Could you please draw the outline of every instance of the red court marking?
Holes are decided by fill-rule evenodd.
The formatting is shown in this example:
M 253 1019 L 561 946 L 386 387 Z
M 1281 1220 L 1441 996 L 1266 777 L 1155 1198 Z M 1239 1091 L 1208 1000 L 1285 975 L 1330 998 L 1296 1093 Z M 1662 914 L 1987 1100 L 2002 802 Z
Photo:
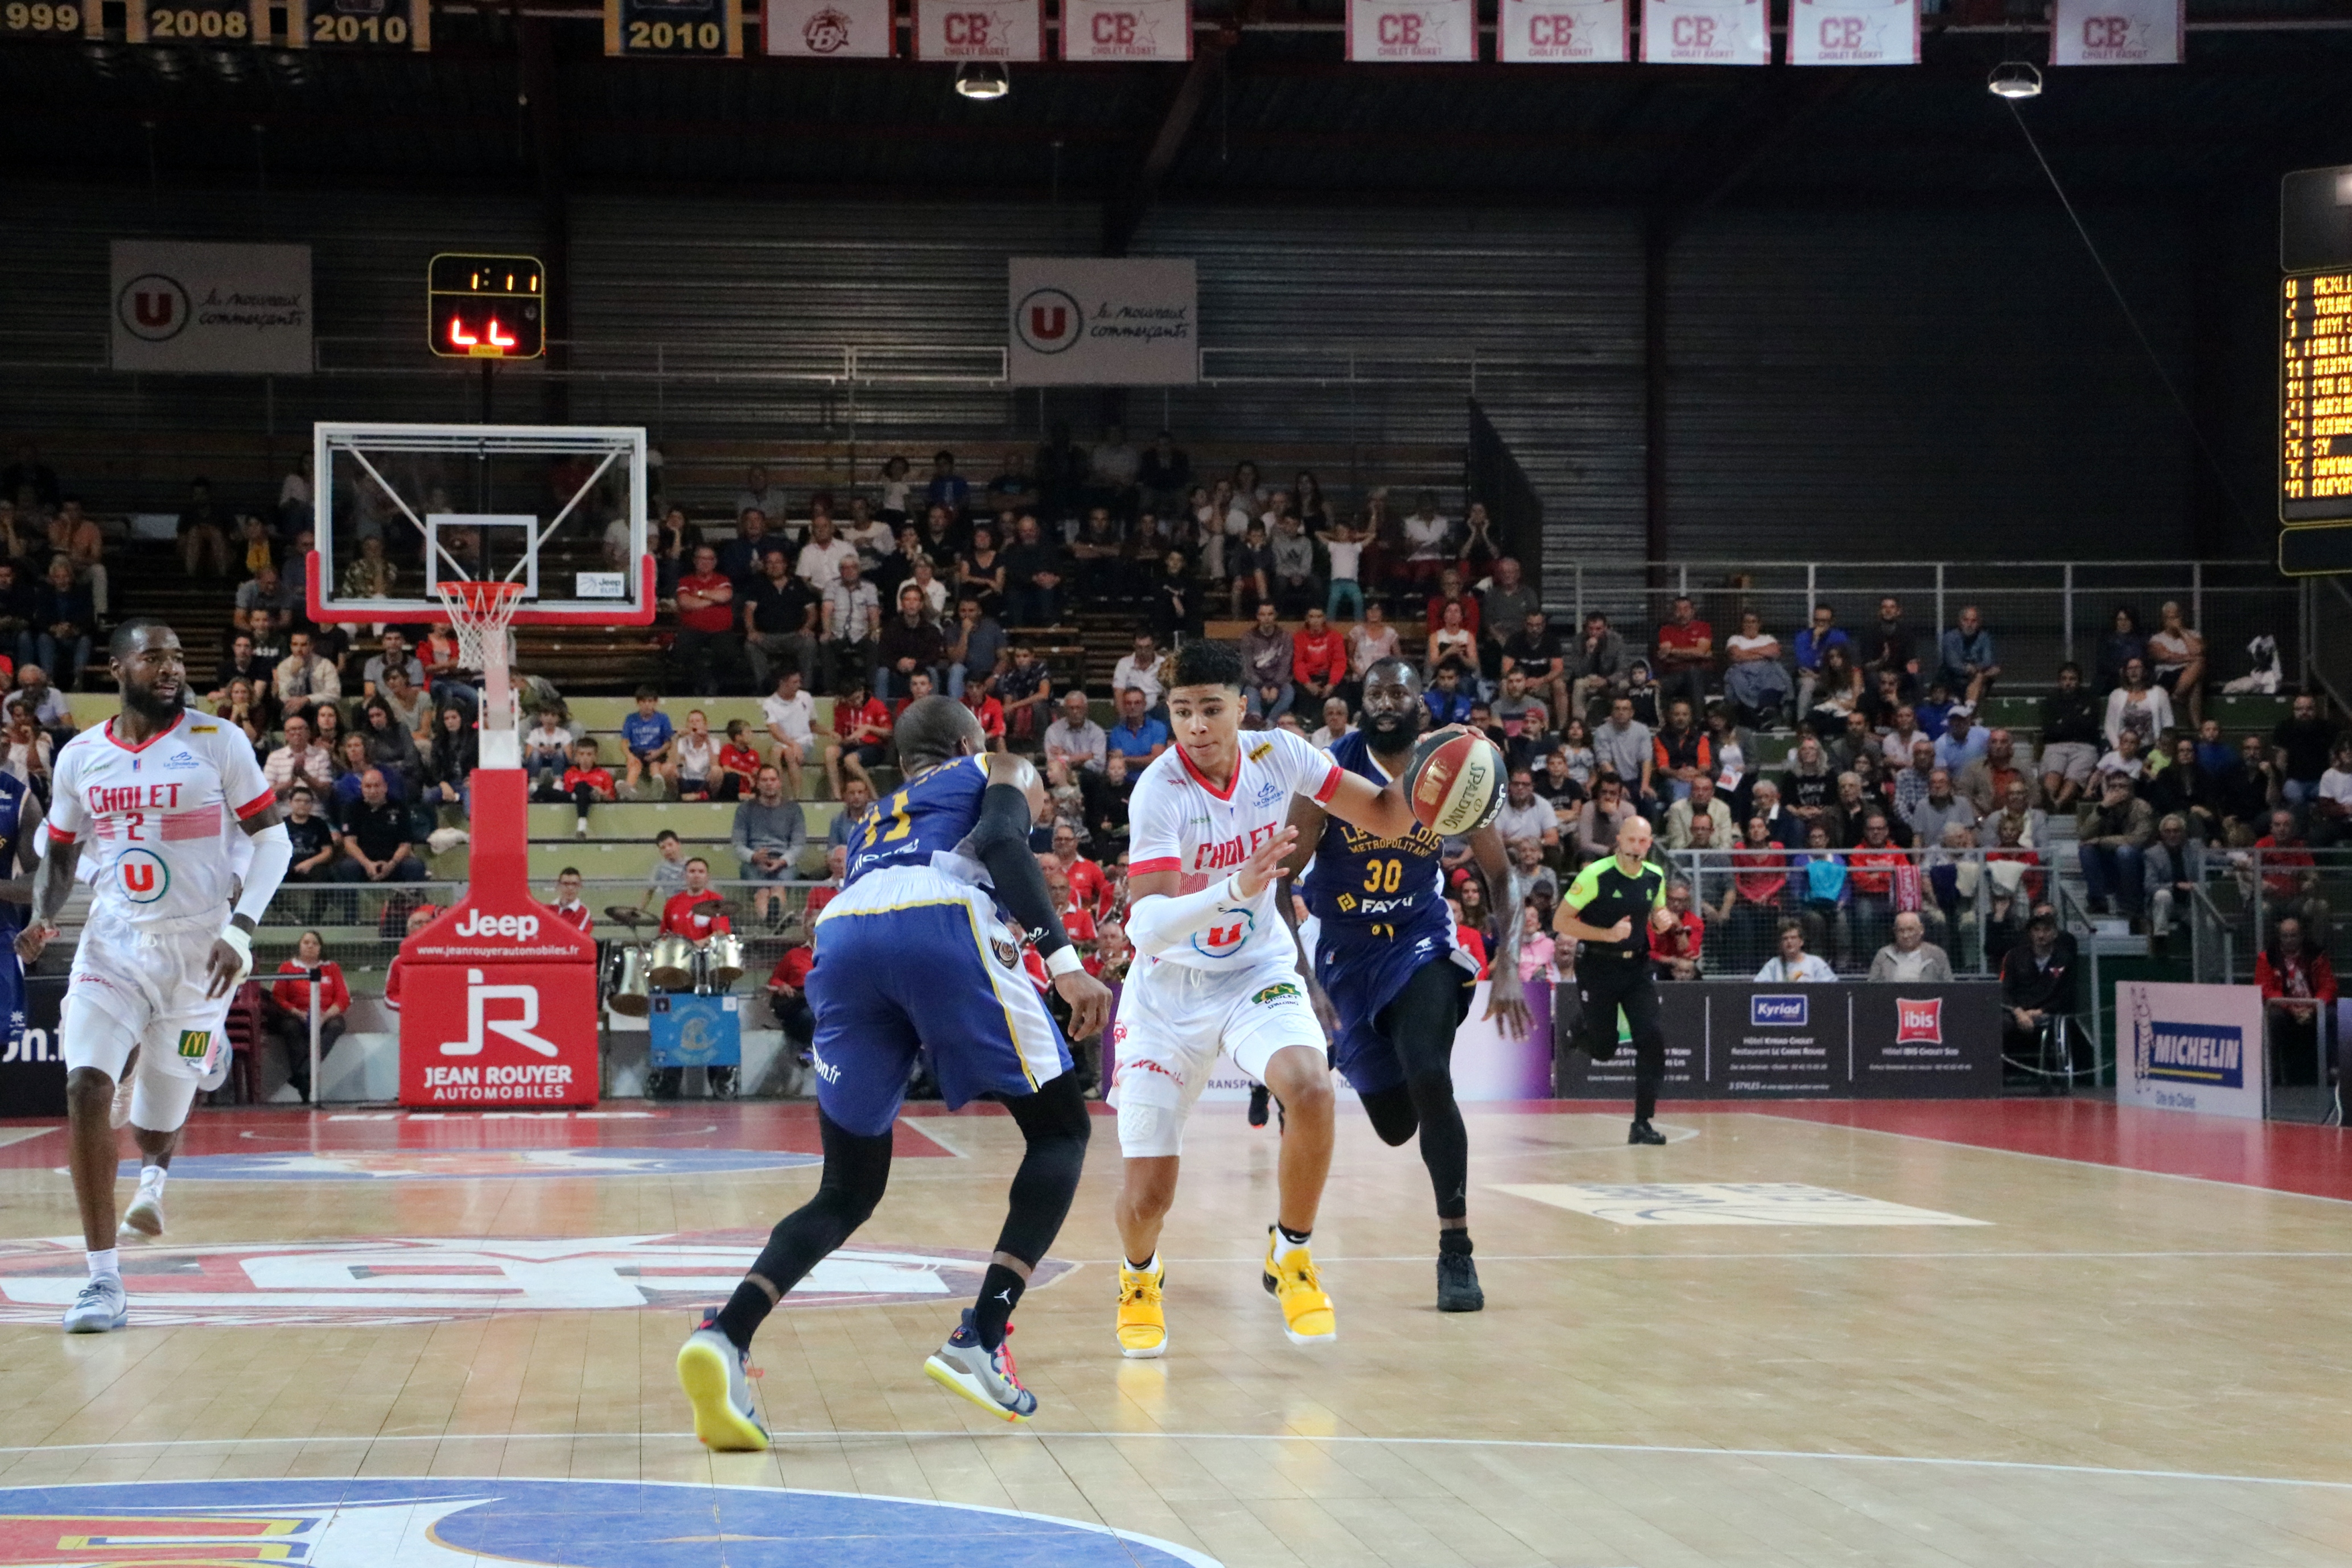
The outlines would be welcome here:
M 2250 1121 L 2115 1105 L 2103 1100 L 2071 1098 L 1984 1101 L 1834 1102 L 1725 1106 L 1783 1118 L 1896 1134 L 1944 1142 L 2352 1202 L 2352 1139 L 2340 1130 L 2302 1124 Z M 1665 1105 L 1661 1113 L 1670 1118 L 1685 1113 L 1683 1105 Z
M 258 1154 L 291 1152 L 416 1152 L 615 1147 L 747 1148 L 811 1154 L 823 1152 L 814 1103 L 699 1103 L 646 1105 L 641 1102 L 612 1104 L 604 1116 L 463 1112 L 400 1114 L 385 1120 L 333 1119 L 369 1113 L 296 1107 L 242 1107 L 196 1111 L 185 1128 L 180 1149 L 189 1155 Z M 0 1149 L 0 1169 L 55 1169 L 66 1156 L 63 1138 L 59 1135 L 30 1138 Z M 894 1129 L 894 1154 L 906 1158 L 957 1157 L 914 1124 L 902 1119 Z M 0 1122 L 0 1127 L 63 1127 L 60 1120 L 16 1119 Z M 650 1114 L 609 1114 L 640 1109 Z

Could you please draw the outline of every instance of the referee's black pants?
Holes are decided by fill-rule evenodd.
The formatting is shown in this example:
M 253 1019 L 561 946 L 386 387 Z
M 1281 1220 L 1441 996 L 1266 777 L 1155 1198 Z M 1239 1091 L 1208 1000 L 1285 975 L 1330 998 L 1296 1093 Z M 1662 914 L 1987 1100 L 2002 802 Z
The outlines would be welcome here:
M 1578 958 L 1577 981 L 1581 1009 L 1575 1042 L 1598 1062 L 1612 1060 L 1619 1044 L 1618 1017 L 1621 1007 L 1635 1051 L 1635 1120 L 1647 1122 L 1654 1115 L 1664 1066 L 1664 1042 L 1656 983 L 1646 956 L 1634 958 L 1595 953 L 1590 947 Z

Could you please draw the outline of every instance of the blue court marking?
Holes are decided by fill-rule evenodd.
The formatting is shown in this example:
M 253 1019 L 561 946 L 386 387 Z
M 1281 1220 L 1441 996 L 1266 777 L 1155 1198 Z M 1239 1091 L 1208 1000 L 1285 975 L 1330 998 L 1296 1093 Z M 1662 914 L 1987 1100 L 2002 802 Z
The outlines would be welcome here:
M 482 1558 L 545 1568 L 710 1568 L 720 1562 L 791 1563 L 792 1568 L 1221 1568 L 1212 1557 L 1151 1538 L 1051 1516 L 916 1500 L 796 1490 L 659 1482 L 373 1477 L 365 1479 L 219 1480 L 0 1489 L 0 1563 L 83 1562 L 65 1549 L 69 1539 L 93 1561 L 268 1561 L 294 1568 L 330 1568 L 363 1562 L 373 1568 L 474 1568 Z
M 362 1149 L 175 1155 L 169 1169 L 173 1181 L 342 1181 L 435 1180 L 709 1175 L 791 1169 L 821 1164 L 822 1156 L 813 1153 L 734 1148 L 689 1148 L 590 1146 L 501 1149 Z M 131 1158 L 119 1166 L 122 1178 L 137 1180 L 141 1162 Z

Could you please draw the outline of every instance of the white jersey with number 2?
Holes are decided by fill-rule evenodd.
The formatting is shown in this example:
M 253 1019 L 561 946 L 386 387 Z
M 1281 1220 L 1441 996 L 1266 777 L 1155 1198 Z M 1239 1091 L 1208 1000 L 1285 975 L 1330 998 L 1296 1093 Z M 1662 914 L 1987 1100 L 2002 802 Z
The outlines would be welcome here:
M 185 712 L 177 723 L 135 748 L 116 738 L 113 721 L 75 736 L 56 756 L 47 829 L 55 841 L 86 841 L 85 855 L 95 859 L 93 915 L 140 925 L 215 916 L 226 922 L 242 834 L 236 823 L 265 810 L 275 799 L 245 736 L 236 727 Z
M 1237 765 L 1225 790 L 1220 793 L 1175 746 L 1148 766 L 1134 789 L 1130 804 L 1129 877 L 1170 870 L 1181 873 L 1180 894 L 1195 893 L 1232 874 L 1255 848 L 1283 830 L 1293 796 L 1300 793 L 1326 805 L 1338 788 L 1344 772 L 1325 754 L 1286 729 L 1239 733 Z M 1233 904 L 1188 941 L 1159 955 L 1165 961 L 1213 971 L 1246 967 L 1276 954 L 1290 963 L 1297 950 L 1277 907 L 1277 883 L 1270 882 L 1255 900 Z

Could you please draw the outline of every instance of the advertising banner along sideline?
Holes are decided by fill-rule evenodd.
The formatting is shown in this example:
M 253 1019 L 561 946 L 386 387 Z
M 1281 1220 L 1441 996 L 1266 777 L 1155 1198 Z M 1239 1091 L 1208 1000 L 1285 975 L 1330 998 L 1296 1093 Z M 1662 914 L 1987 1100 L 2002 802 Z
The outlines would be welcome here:
M 2254 1119 L 2264 1117 L 2267 1077 L 2263 996 L 2255 987 L 2123 981 L 2116 984 L 2117 1103 Z

